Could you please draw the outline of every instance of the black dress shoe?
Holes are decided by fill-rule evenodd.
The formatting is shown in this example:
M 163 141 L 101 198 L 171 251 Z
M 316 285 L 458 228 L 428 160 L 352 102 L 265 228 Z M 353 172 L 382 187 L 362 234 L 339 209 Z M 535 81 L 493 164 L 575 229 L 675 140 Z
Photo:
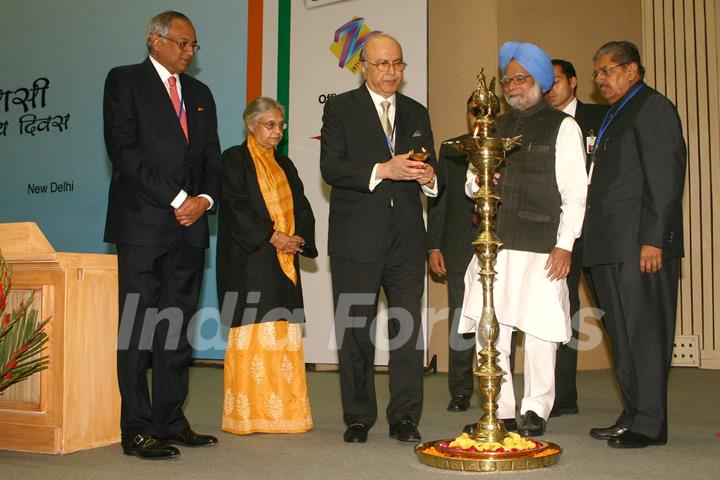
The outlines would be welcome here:
M 528 410 L 525 414 L 521 416 L 521 420 L 518 426 L 518 432 L 522 437 L 532 436 L 534 437 L 543 435 L 546 427 L 546 421 L 531 410 Z
M 579 410 L 576 404 L 557 404 L 553 406 L 549 417 L 556 417 L 560 416 L 564 414 L 578 414 Z
M 187 428 L 179 433 L 163 439 L 166 443 L 180 445 L 189 447 L 210 446 L 218 444 L 218 441 L 216 437 L 209 435 L 202 435 L 196 433 L 189 428 Z
M 628 428 L 615 424 L 611 426 L 606 428 L 591 428 L 590 432 L 590 436 L 596 439 L 602 440 L 606 440 L 617 437 L 623 434 L 628 431 Z
M 611 438 L 607 440 L 608 446 L 615 448 L 644 448 L 648 446 L 659 445 L 663 445 L 667 441 L 654 439 L 641 434 L 630 431 L 627 431 L 622 434 Z
M 453 396 L 448 405 L 447 408 L 448 411 L 459 412 L 468 410 L 470 403 L 470 396 L 462 394 L 458 394 Z
M 125 455 L 133 455 L 143 459 L 156 460 L 170 459 L 180 456 L 179 450 L 174 447 L 168 445 L 157 437 L 153 435 L 147 435 L 139 434 L 130 439 L 124 439 L 120 442 Z
M 507 419 L 501 419 L 504 423 L 505 427 L 507 431 L 517 431 L 518 427 L 518 424 L 515 418 L 509 418 Z
M 344 433 L 343 438 L 344 442 L 353 443 L 355 442 L 360 443 L 365 443 L 367 439 L 368 432 L 370 427 L 366 424 L 362 422 L 356 421 L 349 425 Z
M 421 436 L 414 421 L 409 418 L 404 418 L 404 419 L 390 427 L 390 437 L 394 438 L 400 441 L 407 442 L 421 442 Z
M 510 432 L 511 431 L 516 431 L 518 427 L 517 422 L 515 418 L 510 418 L 506 419 L 501 419 L 505 426 L 506 431 Z M 467 424 L 463 429 L 463 433 L 471 435 L 474 428 L 475 424 Z

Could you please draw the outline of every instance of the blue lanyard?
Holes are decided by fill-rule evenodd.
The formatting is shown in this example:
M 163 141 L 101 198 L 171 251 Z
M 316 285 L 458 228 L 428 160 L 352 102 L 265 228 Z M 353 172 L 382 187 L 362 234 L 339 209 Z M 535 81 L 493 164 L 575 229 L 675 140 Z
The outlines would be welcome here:
M 600 146 L 605 133 L 616 116 L 620 112 L 625 108 L 630 101 L 645 85 L 644 81 L 640 81 L 630 89 L 623 100 L 618 104 L 617 108 L 610 108 L 606 114 L 601 125 L 597 136 L 595 140 L 595 147 L 593 151 L 593 157 L 595 156 Z

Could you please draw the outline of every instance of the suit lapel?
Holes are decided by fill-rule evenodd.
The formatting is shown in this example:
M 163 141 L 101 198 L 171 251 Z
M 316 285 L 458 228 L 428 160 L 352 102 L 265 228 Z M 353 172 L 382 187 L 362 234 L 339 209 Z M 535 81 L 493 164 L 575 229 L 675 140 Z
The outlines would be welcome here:
M 145 63 L 147 87 L 150 93 L 150 97 L 154 99 L 156 106 L 156 110 L 165 121 L 169 122 L 170 126 L 180 138 L 183 142 L 187 144 L 185 137 L 166 88 L 157 72 L 148 58 Z
M 408 116 L 406 105 L 404 98 L 398 93 L 396 93 L 396 107 L 395 122 L 396 126 L 395 137 L 395 147 L 396 152 L 403 153 L 407 152 L 410 150 L 408 126 L 407 122 Z
M 578 124 L 582 126 L 582 125 L 584 121 L 584 104 L 578 100 L 577 101 L 575 114 L 575 118 Z M 584 136 L 586 132 L 583 132 Z
M 355 100 L 359 123 L 363 125 L 374 140 L 378 142 L 387 149 L 387 141 L 375 106 L 365 84 L 362 84 L 356 91 Z
M 621 111 L 616 116 L 608 128 L 602 143 L 608 143 L 611 139 L 622 135 L 629 131 L 629 127 L 634 121 L 640 109 L 648 97 L 652 94 L 653 90 L 647 86 L 643 86 Z
M 586 105 L 578 100 L 576 111 L 575 118 L 580 127 L 582 131 L 583 137 L 587 136 L 592 125 L 593 116 L 588 109 Z M 599 126 L 599 123 L 597 126 L 593 126 L 594 134 L 597 135 Z
M 180 77 L 186 111 L 188 130 L 188 141 L 189 145 L 193 145 L 194 138 L 193 133 L 197 133 L 196 122 L 198 121 L 197 110 L 198 106 L 195 91 L 189 81 L 186 81 L 187 78 L 183 73 Z M 180 130 L 182 134 L 182 129 L 180 129 Z

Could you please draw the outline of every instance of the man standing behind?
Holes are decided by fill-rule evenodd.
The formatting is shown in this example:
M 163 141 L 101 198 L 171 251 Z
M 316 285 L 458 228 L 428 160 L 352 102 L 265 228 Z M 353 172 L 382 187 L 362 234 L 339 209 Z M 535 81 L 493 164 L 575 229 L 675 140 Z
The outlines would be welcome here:
M 473 334 L 458 334 L 458 325 L 464 292 L 464 274 L 474 252 L 472 242 L 477 234 L 477 224 L 474 212 L 474 202 L 466 196 L 464 187 L 468 165 L 468 154 L 443 143 L 439 153 L 439 162 L 447 171 L 447 186 L 440 195 L 429 202 L 428 219 L 428 238 L 429 244 L 428 265 L 432 272 L 439 276 L 446 276 L 447 284 L 449 313 L 448 317 L 449 331 L 449 363 L 448 382 L 451 398 L 447 410 L 456 412 L 468 410 L 474 388 L 474 378 L 473 371 L 475 339 Z M 471 95 L 467 102 L 467 114 L 466 118 L 469 132 L 471 132 L 478 113 L 477 107 Z M 469 136 L 468 133 L 450 140 L 461 140 Z
M 418 442 L 421 438 L 416 426 L 421 414 L 423 394 L 423 341 L 421 329 L 420 300 L 423 294 L 427 245 L 420 194 L 436 196 L 439 188 L 431 127 L 427 110 L 417 102 L 397 92 L 402 82 L 405 66 L 401 46 L 393 37 L 379 33 L 368 42 L 361 53 L 361 70 L 366 82 L 357 89 L 336 96 L 326 103 L 323 118 L 320 165 L 323 178 L 331 187 L 328 245 L 331 267 L 343 413 L 347 428 L 343 437 L 346 442 L 366 442 L 368 431 L 377 418 L 374 378 L 374 336 L 378 294 L 382 286 L 389 303 L 388 331 L 390 338 L 389 366 L 391 398 L 386 413 L 390 428 L 390 436 L 401 441 Z M 410 154 L 424 149 L 430 154 L 426 162 L 411 159 Z
M 555 395 L 554 375 L 557 343 L 565 343 L 571 339 L 568 293 L 565 279 L 570 270 L 572 250 L 575 240 L 581 233 L 587 185 L 581 134 L 577 123 L 569 116 L 551 107 L 544 101 L 543 93 L 551 88 L 554 78 L 551 60 L 541 48 L 529 43 L 507 42 L 499 50 L 499 63 L 503 76 L 500 81 L 505 98 L 513 110 L 497 118 L 497 137 L 512 137 L 522 135 L 521 146 L 509 152 L 500 181 L 501 201 L 495 221 L 496 232 L 503 245 L 497 256 L 494 299 L 499 325 L 497 348 L 500 353 L 498 364 L 505 372 L 498 401 L 498 416 L 511 425 L 515 422 L 515 401 L 509 357 L 513 328 L 524 332 L 524 395 L 520 408 L 521 418 L 517 432 L 524 436 L 543 436 Z M 483 312 L 482 284 L 479 280 L 480 263 L 475 255 L 467 269 L 463 316 L 467 318 L 462 331 L 466 331 L 481 319 Z M 468 170 L 467 193 L 471 196 L 479 187 L 476 181 L 477 170 L 472 164 Z
M 679 260 L 684 255 L 683 238 L 682 199 L 686 166 L 686 147 L 677 110 L 668 99 L 644 83 L 644 71 L 636 45 L 626 41 L 606 43 L 595 53 L 593 77 L 601 93 L 612 106 L 599 131 L 592 159 L 584 236 L 584 265 L 590 267 L 600 308 L 605 312 L 603 320 L 612 347 L 616 373 L 623 399 L 623 411 L 612 427 L 591 429 L 590 436 L 606 440 L 611 447 L 634 448 L 665 444 L 667 440 L 667 377 L 671 361 L 675 329 Z
M 187 333 L 188 324 L 195 312 L 201 284 L 205 251 L 209 242 L 207 211 L 217 196 L 220 179 L 220 158 L 215 103 L 207 86 L 185 74 L 199 48 L 194 27 L 185 15 L 170 10 L 151 18 L 145 34 L 150 57 L 140 64 L 113 68 L 107 76 L 104 95 L 104 128 L 106 148 L 113 166 L 104 241 L 117 244 L 120 310 L 122 319 L 117 354 L 119 388 L 122 397 L 121 416 L 122 447 L 125 454 L 147 459 L 171 458 L 180 452 L 169 444 L 196 446 L 217 444 L 215 437 L 193 433 L 181 409 L 188 393 L 188 370 L 192 352 Z M 152 357 L 152 397 L 149 393 L 146 374 Z M 152 337 L 152 345 L 140 343 L 147 341 L 147 335 Z
M 572 332 L 572 342 L 558 346 L 555 371 L 556 391 L 555 401 L 550 416 L 554 417 L 564 414 L 578 414 L 576 379 L 578 348 L 578 338 L 580 317 L 579 312 L 580 307 L 579 288 L 583 254 L 582 238 L 578 238 L 573 247 L 571 267 L 567 279 L 569 295 Z M 589 159 L 601 123 L 608 109 L 605 105 L 586 104 L 579 101 L 576 96 L 578 80 L 574 67 L 570 62 L 559 59 L 553 59 L 554 81 L 552 88 L 545 94 L 545 98 L 550 105 L 575 118 L 583 134 L 587 158 Z M 588 268 L 585 278 L 592 291 L 591 281 Z M 589 168 L 589 160 L 585 166 Z

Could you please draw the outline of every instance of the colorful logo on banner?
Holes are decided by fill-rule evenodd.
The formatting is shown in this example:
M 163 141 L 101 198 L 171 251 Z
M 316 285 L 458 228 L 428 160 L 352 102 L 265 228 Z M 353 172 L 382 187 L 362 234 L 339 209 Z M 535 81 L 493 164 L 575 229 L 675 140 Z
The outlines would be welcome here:
M 373 31 L 365 25 L 364 18 L 359 17 L 355 17 L 337 29 L 334 34 L 334 42 L 330 45 L 330 50 L 339 60 L 338 64 L 339 68 L 347 68 L 351 73 L 356 74 L 360 67 L 360 53 L 364 45 L 374 36 L 381 33 L 380 31 Z

